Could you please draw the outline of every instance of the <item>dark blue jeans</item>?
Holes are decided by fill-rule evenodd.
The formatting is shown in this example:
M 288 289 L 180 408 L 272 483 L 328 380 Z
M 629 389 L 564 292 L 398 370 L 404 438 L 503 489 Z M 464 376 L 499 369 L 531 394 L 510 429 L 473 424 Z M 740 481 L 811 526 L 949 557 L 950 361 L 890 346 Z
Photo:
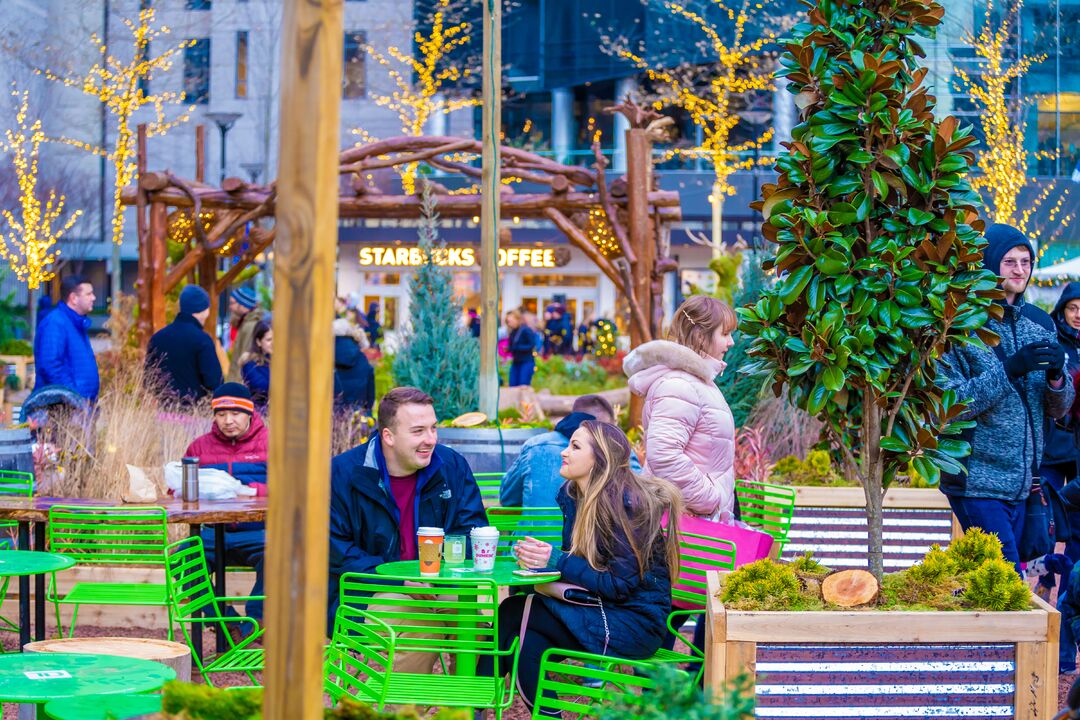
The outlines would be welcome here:
M 1018 545 L 1018 540 L 1022 532 L 1025 518 L 1025 503 L 1021 501 L 1008 501 L 986 498 L 976 498 L 947 495 L 952 509 L 964 531 L 972 527 L 977 527 L 988 533 L 995 533 L 1001 542 L 1004 558 L 1013 563 L 1019 573 L 1021 573 Z
M 535 368 L 535 362 L 532 357 L 524 361 L 513 361 L 510 367 L 508 387 L 531 385 L 531 382 Z
M 256 574 L 256 580 L 249 594 L 253 596 L 262 596 L 264 591 L 265 530 L 227 531 L 225 537 L 225 558 L 227 564 L 253 567 Z M 213 568 L 216 549 L 214 541 L 213 529 L 203 529 L 201 533 L 209 567 Z M 244 605 L 247 616 L 261 622 L 263 617 L 263 600 L 251 600 Z M 219 594 L 224 594 L 223 589 L 218 589 Z

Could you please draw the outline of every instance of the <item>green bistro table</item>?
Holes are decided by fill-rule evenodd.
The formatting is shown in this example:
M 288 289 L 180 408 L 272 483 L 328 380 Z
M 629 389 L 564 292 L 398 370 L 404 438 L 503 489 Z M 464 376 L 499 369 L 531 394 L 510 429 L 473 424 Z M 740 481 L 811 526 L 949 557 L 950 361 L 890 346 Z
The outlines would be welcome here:
M 75 560 L 63 555 L 41 551 L 19 550 L 2 550 L 0 554 L 0 577 L 28 577 L 34 575 L 42 575 L 66 569 L 75 565 Z M 30 610 L 29 583 L 25 582 L 25 588 L 20 585 L 19 606 L 20 650 L 30 641 Z M 44 603 L 43 593 L 36 598 L 38 603 Z
M 176 678 L 174 669 L 153 661 L 119 656 L 85 654 L 44 653 L 40 654 L 11 654 L 0 656 L 0 703 L 44 704 L 54 700 L 92 694 L 128 694 L 150 692 L 158 689 L 166 682 Z
M 156 694 L 134 694 L 132 695 L 86 695 L 49 701 L 44 707 L 45 716 L 53 720 L 126 720 L 162 711 L 162 697 Z

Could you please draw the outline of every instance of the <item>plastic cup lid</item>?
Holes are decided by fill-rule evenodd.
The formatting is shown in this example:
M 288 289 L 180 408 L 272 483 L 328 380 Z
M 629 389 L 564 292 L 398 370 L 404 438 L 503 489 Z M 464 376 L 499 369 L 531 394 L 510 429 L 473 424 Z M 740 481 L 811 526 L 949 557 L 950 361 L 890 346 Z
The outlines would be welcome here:
M 436 527 L 421 527 L 417 529 L 417 536 L 443 536 L 445 533 L 444 529 Z
M 486 537 L 497 537 L 499 534 L 499 530 L 492 526 L 487 526 L 483 527 L 476 527 L 471 530 L 471 534 L 475 536 Z

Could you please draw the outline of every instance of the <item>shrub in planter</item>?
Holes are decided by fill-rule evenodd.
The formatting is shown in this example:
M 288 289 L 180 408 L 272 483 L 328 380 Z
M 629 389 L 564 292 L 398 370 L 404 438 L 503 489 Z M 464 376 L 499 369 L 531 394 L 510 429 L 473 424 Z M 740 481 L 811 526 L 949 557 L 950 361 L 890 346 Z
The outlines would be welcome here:
M 0 355 L 17 356 L 33 356 L 33 349 L 30 343 L 25 340 L 13 338 L 10 338 L 0 343 Z
M 642 720 L 748 720 L 754 716 L 754 692 L 747 690 L 748 682 L 746 678 L 739 679 L 716 694 L 708 694 L 670 665 L 659 665 L 649 673 L 656 684 L 655 690 L 639 693 L 629 692 L 609 703 L 596 707 L 596 720 L 625 720 L 630 717 Z
M 832 459 L 828 451 L 819 449 L 809 451 L 804 461 L 792 455 L 780 459 L 773 468 L 769 480 L 779 484 L 807 486 L 844 486 L 850 483 L 835 470 Z

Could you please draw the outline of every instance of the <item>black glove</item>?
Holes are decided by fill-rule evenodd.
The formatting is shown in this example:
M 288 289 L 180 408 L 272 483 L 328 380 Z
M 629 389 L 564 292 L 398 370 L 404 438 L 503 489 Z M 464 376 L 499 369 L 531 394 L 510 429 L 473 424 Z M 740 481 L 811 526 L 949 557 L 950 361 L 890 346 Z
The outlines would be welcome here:
M 1046 371 L 1056 367 L 1059 371 L 1064 362 L 1064 354 L 1059 345 L 1045 341 L 1038 341 L 1021 347 L 1016 353 L 1006 359 L 1004 364 L 1007 375 L 1013 380 L 1029 373 L 1041 370 Z M 1055 367 L 1054 362 L 1060 354 L 1061 359 Z
M 1053 343 L 1050 347 L 1053 354 L 1050 364 L 1046 371 L 1047 380 L 1051 382 L 1055 382 L 1063 377 L 1063 370 L 1066 357 L 1064 348 L 1058 343 Z

